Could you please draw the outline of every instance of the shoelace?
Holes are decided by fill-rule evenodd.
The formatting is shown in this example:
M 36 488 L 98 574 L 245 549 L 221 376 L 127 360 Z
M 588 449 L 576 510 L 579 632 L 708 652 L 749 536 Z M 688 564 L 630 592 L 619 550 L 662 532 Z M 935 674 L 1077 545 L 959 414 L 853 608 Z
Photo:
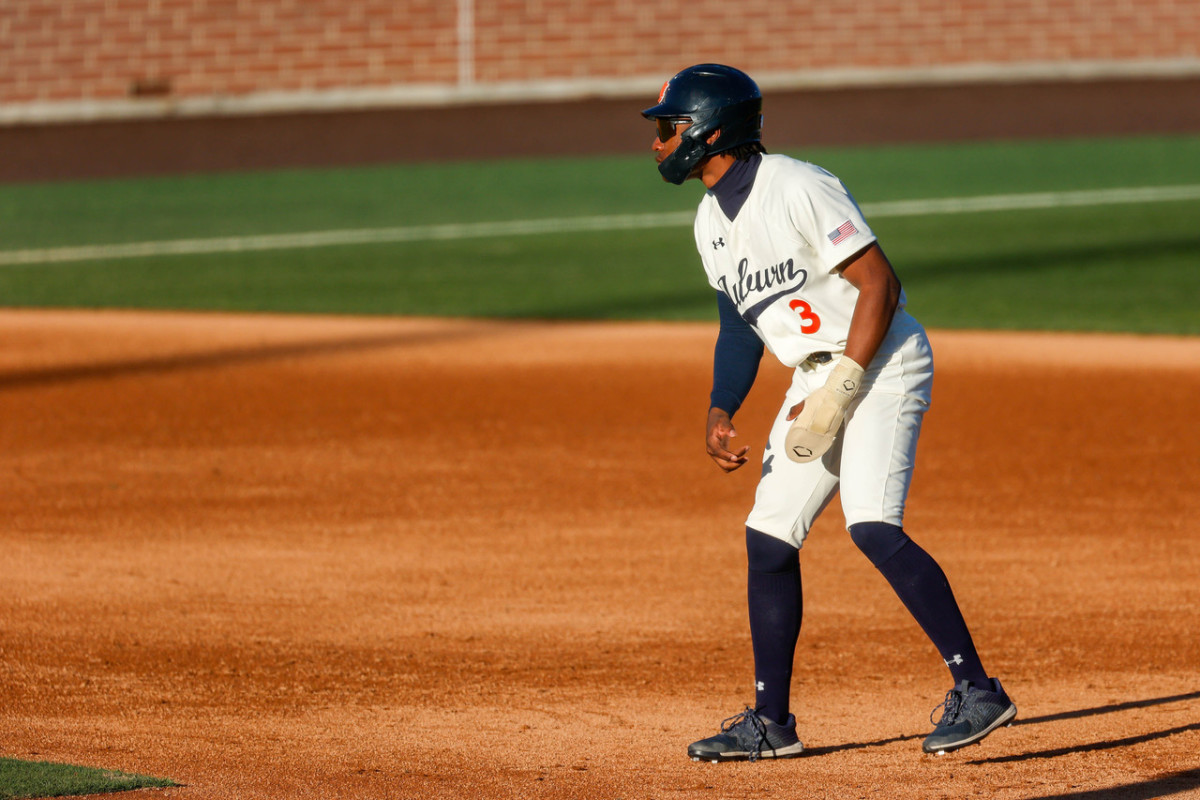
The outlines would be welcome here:
M 964 698 L 964 694 L 957 689 L 952 689 L 947 694 L 945 700 L 931 711 L 930 718 L 930 722 L 936 726 L 944 724 L 952 724 L 957 720 L 958 716 L 962 709 Z M 945 708 L 941 719 L 935 722 L 933 718 L 939 708 Z
M 747 707 L 745 711 L 727 719 L 722 722 L 721 732 L 730 734 L 740 743 L 747 745 L 749 753 L 748 760 L 754 762 L 760 757 L 762 747 L 768 737 L 765 725 L 759 717 L 754 709 Z

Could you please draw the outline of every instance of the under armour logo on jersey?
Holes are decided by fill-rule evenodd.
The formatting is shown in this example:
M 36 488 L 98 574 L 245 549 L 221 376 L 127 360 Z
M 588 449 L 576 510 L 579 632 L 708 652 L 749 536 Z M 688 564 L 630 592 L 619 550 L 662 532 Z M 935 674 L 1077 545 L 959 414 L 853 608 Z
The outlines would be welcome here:
M 945 661 L 946 666 L 957 665 L 961 665 L 965 662 L 960 654 L 956 654 L 952 659 Z
M 712 242 L 714 249 L 718 249 L 725 246 L 725 243 L 722 236 Z
M 761 691 L 765 690 L 765 683 L 762 681 L 756 681 L 756 690 Z

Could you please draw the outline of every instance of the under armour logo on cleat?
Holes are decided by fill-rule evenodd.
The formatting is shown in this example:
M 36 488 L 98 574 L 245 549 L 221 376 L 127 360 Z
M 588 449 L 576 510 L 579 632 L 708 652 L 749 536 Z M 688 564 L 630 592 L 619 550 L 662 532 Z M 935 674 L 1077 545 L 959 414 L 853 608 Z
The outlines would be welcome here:
M 945 661 L 946 666 L 957 665 L 961 665 L 965 662 L 960 654 L 956 654 L 952 659 Z
M 714 249 L 718 249 L 725 246 L 725 243 L 722 236 L 712 242 Z

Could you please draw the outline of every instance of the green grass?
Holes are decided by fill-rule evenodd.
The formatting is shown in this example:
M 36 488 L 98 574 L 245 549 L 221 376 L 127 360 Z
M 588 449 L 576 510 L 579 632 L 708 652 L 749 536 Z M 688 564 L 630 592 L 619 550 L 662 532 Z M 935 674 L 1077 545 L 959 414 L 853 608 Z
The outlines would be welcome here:
M 1200 203 L 1188 202 L 972 215 L 882 220 L 874 226 L 901 275 L 912 313 L 930 327 L 1120 331 L 1200 335 Z M 942 244 L 946 228 L 962 225 L 969 237 L 952 236 Z
M 151 787 L 162 788 L 180 785 L 170 780 L 98 769 L 70 765 L 0 758 L 0 800 L 70 796 L 117 792 Z
M 0 267 L 0 296 L 6 306 L 166 308 L 296 312 L 620 319 L 713 319 L 713 303 L 687 226 L 660 229 L 520 236 Z M 0 250 L 171 239 L 692 210 L 703 187 L 664 185 L 647 156 L 372 167 L 0 186 Z M 1200 334 L 1200 200 L 1146 204 L 870 219 L 906 287 L 912 311 L 930 327 L 1104 330 Z M 1200 136 L 816 149 L 796 154 L 839 173 L 861 202 L 1142 186 L 1200 184 Z

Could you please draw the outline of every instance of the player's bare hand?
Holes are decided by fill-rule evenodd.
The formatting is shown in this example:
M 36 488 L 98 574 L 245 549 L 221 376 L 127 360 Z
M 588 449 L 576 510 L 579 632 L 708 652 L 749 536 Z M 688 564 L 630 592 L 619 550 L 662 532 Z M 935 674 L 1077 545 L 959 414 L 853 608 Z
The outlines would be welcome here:
M 706 445 L 707 452 L 717 465 L 725 472 L 731 472 L 745 465 L 750 448 L 746 446 L 734 450 L 729 440 L 738 435 L 729 416 L 723 409 L 713 408 L 708 414 Z

